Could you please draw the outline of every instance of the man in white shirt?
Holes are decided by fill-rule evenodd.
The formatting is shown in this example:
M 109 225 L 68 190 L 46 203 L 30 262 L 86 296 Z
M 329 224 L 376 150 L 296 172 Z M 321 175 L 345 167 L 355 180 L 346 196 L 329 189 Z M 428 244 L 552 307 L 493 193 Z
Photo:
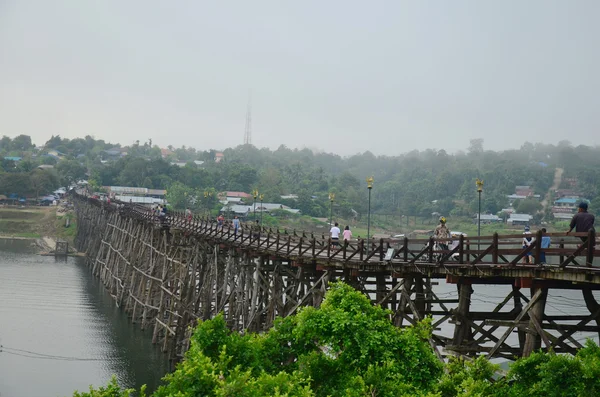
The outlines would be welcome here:
M 332 246 L 337 247 L 335 246 L 339 246 L 339 240 L 340 230 L 338 226 L 338 225 L 337 221 L 333 227 L 332 227 L 330 231 L 332 243 Z
M 523 234 L 523 239 L 522 248 L 525 249 L 529 247 L 535 240 L 535 239 L 530 231 L 530 227 L 529 226 L 525 226 Z M 530 250 L 523 258 L 523 263 L 527 264 L 532 263 L 534 262 L 532 254 Z

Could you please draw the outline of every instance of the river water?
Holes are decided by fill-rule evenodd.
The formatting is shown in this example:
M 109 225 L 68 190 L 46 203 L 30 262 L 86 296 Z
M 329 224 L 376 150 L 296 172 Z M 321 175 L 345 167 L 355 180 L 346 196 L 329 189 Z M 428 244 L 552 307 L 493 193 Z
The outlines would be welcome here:
M 164 354 L 152 344 L 150 331 L 142 332 L 138 326 L 133 326 L 128 318 L 114 303 L 97 279 L 93 277 L 81 258 L 58 259 L 36 255 L 31 241 L 25 240 L 16 241 L 0 239 L 0 346 L 0 397 L 39 397 L 71 396 L 75 390 L 86 391 L 91 383 L 96 386 L 105 384 L 114 373 L 122 386 L 137 387 L 147 383 L 149 390 L 154 390 L 160 383 L 160 378 L 168 371 L 169 366 Z

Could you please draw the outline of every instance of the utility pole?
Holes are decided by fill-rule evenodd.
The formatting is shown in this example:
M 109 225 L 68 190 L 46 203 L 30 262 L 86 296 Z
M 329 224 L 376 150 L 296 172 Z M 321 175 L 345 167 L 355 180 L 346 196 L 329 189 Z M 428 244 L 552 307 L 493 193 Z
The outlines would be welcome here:
M 248 145 L 252 144 L 252 139 L 251 112 L 252 108 L 251 99 L 251 92 L 249 92 L 246 117 L 245 126 L 244 141 L 244 145 Z

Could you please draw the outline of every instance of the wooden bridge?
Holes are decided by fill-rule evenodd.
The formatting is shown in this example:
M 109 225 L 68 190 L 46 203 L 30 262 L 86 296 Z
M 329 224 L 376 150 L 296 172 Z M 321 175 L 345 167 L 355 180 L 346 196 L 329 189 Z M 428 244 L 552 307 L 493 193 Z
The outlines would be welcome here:
M 292 315 L 303 305 L 319 306 L 330 281 L 342 280 L 368 295 L 373 302 L 391 310 L 391 320 L 398 326 L 410 325 L 427 316 L 433 316 L 434 333 L 429 342 L 440 358 L 447 354 L 476 355 L 514 359 L 538 349 L 574 353 L 582 346 L 581 331 L 592 337 L 600 334 L 600 306 L 592 293 L 600 288 L 600 269 L 593 266 L 597 255 L 594 233 L 548 234 L 553 242 L 552 248 L 541 248 L 541 231 L 528 249 L 522 249 L 522 235 L 460 237 L 452 249 L 439 250 L 434 239 L 397 239 L 359 240 L 334 247 L 327 236 L 242 225 L 240 230 L 195 216 L 190 218 L 179 212 L 172 212 L 162 219 L 143 207 L 124 203 L 110 204 L 73 194 L 78 223 L 76 246 L 87 253 L 91 269 L 102 281 L 115 300 L 135 322 L 153 333 L 153 339 L 176 360 L 187 350 L 191 327 L 198 319 L 209 319 L 222 311 L 231 329 L 257 331 L 272 327 L 275 317 Z M 549 290 L 581 290 L 577 310 L 552 314 L 546 306 Z M 471 303 L 490 288 L 505 290 L 504 298 L 487 302 L 489 309 L 474 311 Z M 530 265 L 522 263 L 524 258 L 532 258 Z

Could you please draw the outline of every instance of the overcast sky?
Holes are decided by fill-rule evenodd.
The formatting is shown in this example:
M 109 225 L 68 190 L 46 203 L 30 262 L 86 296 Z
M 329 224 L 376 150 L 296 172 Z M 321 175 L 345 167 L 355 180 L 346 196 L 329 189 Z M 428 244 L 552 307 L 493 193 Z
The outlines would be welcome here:
M 377 154 L 395 155 L 414 149 L 436 148 L 451 151 L 466 149 L 471 138 L 483 138 L 485 149 L 519 148 L 524 141 L 555 143 L 566 138 L 575 144 L 600 144 L 600 23 L 600 0 L 409 1 L 357 1 L 311 0 L 293 1 L 15 0 L 0 0 L 0 135 L 30 134 L 36 144 L 43 144 L 52 134 L 70 138 L 88 135 L 124 144 L 151 139 L 162 147 L 187 145 L 202 149 L 231 147 L 243 143 L 247 95 L 252 90 L 252 143 L 259 147 L 308 147 L 346 155 L 369 150 Z

